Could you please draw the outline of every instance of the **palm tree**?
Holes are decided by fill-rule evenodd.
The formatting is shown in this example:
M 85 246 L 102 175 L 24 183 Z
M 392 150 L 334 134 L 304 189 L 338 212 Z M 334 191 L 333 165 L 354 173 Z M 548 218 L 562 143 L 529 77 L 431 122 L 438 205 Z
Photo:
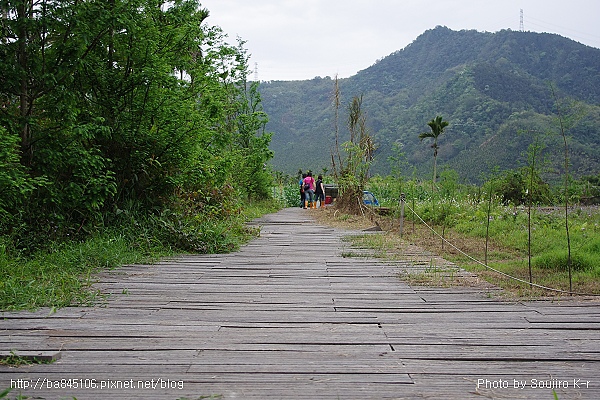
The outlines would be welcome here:
M 443 121 L 443 119 L 440 115 L 426 124 L 431 128 L 431 132 L 427 132 L 419 134 L 419 138 L 422 140 L 426 138 L 433 138 L 434 142 L 431 147 L 434 149 L 434 158 L 433 179 L 433 183 L 435 187 L 436 178 L 437 158 L 438 148 L 437 141 L 439 136 L 443 134 L 444 130 L 449 124 L 447 121 Z

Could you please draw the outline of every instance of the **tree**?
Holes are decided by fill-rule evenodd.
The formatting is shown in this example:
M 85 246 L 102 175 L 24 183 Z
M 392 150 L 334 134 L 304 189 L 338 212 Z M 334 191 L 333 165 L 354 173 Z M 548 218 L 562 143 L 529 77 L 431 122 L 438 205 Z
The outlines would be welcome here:
M 250 198 L 264 199 L 269 197 L 272 177 L 267 166 L 268 160 L 272 158 L 273 154 L 269 147 L 272 134 L 264 131 L 269 118 L 263 110 L 261 98 L 258 90 L 259 82 L 254 82 L 239 91 L 238 109 L 234 112 L 237 123 L 233 131 L 234 137 L 232 144 L 231 152 L 235 155 L 234 172 L 231 179 L 238 183 L 238 187 L 245 189 L 245 194 Z
M 550 85 L 551 92 L 555 102 L 559 127 L 564 146 L 564 197 L 565 227 L 567 246 L 567 265 L 569 280 L 569 292 L 572 292 L 572 254 L 569 224 L 569 188 L 570 174 L 569 170 L 570 160 L 570 155 L 568 141 L 567 132 L 574 122 L 574 121 L 582 117 L 572 109 L 569 116 L 566 109 L 564 111 L 562 102 L 560 102 L 554 86 Z
M 110 162 L 95 144 L 94 137 L 109 134 L 107 129 L 80 99 L 92 92 L 82 93 L 76 82 L 81 69 L 107 32 L 99 19 L 101 2 L 58 1 L 54 0 L 12 0 L 2 2 L 2 30 L 0 40 L 0 125 L 6 129 L 8 135 L 19 138 L 19 154 L 23 172 L 43 185 L 37 185 L 29 191 L 30 196 L 24 203 L 24 207 L 13 211 L 21 214 L 26 222 L 40 227 L 39 232 L 57 232 L 66 221 L 76 221 L 77 226 L 91 219 L 116 192 L 114 175 L 110 168 Z
M 337 124 L 339 101 L 339 90 L 336 77 L 334 92 L 334 104 L 336 115 L 336 145 L 331 154 L 332 166 L 334 178 L 340 189 L 340 195 L 337 201 L 339 207 L 353 213 L 362 212 L 363 202 L 363 191 L 369 176 L 369 170 L 374 158 L 376 147 L 372 137 L 368 131 L 366 124 L 366 116 L 362 107 L 362 96 L 355 96 L 348 107 L 348 125 L 350 140 L 342 144 L 346 157 L 342 157 L 339 146 Z
M 438 139 L 444 132 L 444 129 L 450 124 L 446 121 L 443 121 L 443 119 L 440 115 L 426 124 L 431 128 L 430 132 L 421 133 L 418 137 L 422 140 L 426 138 L 433 138 L 434 142 L 431 146 L 434 150 L 434 156 L 433 179 L 433 185 L 435 186 L 436 181 L 437 167 L 437 156 L 439 147 L 437 143 Z
M 0 3 L 2 28 L 0 35 L 0 143 L 11 147 L 0 153 L 0 168 L 8 164 L 8 173 L 0 172 L 0 181 L 28 198 L 8 202 L 0 193 L 0 207 L 10 214 L 20 212 L 29 231 L 45 242 L 44 234 L 74 238 L 73 233 L 89 232 L 112 218 L 115 210 L 131 208 L 147 214 L 170 208 L 182 197 L 215 202 L 214 192 L 226 187 L 231 198 L 250 191 L 247 182 L 265 177 L 264 164 L 272 155 L 268 148 L 270 135 L 263 131 L 266 120 L 256 88 L 246 88 L 247 58 L 241 40 L 236 46 L 228 43 L 220 27 L 208 26 L 205 21 L 209 14 L 197 0 L 156 1 L 152 0 L 66 1 L 48 0 L 7 0 Z
M 533 283 L 532 264 L 531 266 L 532 254 L 531 246 L 532 242 L 532 229 L 531 222 L 533 199 L 534 192 L 536 188 L 534 187 L 539 179 L 535 180 L 539 177 L 539 167 L 538 167 L 540 154 L 544 147 L 543 143 L 540 142 L 539 137 L 536 136 L 533 143 L 530 144 L 527 153 L 527 159 L 528 165 L 526 168 L 526 176 L 528 180 L 528 187 L 526 191 L 527 197 L 528 223 L 528 259 L 529 281 L 531 285 Z

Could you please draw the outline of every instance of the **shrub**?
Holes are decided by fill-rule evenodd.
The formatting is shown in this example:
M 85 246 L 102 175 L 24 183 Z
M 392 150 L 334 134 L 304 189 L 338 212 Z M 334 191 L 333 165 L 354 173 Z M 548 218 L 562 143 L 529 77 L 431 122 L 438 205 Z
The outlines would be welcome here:
M 299 185 L 295 184 L 291 184 L 284 186 L 276 191 L 276 199 L 285 207 L 298 207 L 300 204 L 300 198 Z
M 506 205 L 511 204 L 519 205 L 528 203 L 528 185 L 527 172 L 525 169 L 507 171 L 505 174 L 495 185 L 496 194 L 502 198 L 502 202 Z M 549 185 L 543 181 L 537 174 L 534 178 L 534 182 L 531 200 L 533 204 L 547 204 L 552 197 Z

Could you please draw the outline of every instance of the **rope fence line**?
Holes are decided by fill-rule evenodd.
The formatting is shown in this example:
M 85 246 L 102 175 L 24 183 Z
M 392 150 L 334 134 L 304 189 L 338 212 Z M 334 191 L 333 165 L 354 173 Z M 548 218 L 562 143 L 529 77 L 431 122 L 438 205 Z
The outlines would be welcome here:
M 600 296 L 600 294 L 596 294 L 576 292 L 547 287 L 545 286 L 529 282 L 525 280 L 508 274 L 498 270 L 471 256 L 463 251 L 438 233 L 434 228 L 429 225 L 405 202 L 404 205 L 406 207 L 429 229 L 444 242 L 472 261 L 482 266 L 487 269 L 497 273 L 509 279 L 541 289 L 554 292 L 565 294 L 583 296 Z

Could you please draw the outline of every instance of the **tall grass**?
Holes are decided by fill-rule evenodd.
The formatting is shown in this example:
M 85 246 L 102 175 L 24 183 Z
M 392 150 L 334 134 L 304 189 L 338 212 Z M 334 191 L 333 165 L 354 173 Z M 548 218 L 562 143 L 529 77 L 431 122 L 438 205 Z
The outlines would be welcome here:
M 98 300 L 103 295 L 92 288 L 93 273 L 101 269 L 114 268 L 121 265 L 140 262 L 151 262 L 159 256 L 169 254 L 168 249 L 150 252 L 134 247 L 123 235 L 106 233 L 91 238 L 82 243 L 55 244 L 45 251 L 39 251 L 27 257 L 19 254 L 9 254 L 4 246 L 0 247 L 0 286 L 3 294 L 0 298 L 0 309 L 5 310 L 32 309 L 42 306 L 63 307 L 75 304 L 90 304 Z
M 278 203 L 271 201 L 249 203 L 236 214 L 224 219 L 215 219 L 164 213 L 156 216 L 141 216 L 134 213 L 123 212 L 117 227 L 101 229 L 95 234 L 82 241 L 48 243 L 45 247 L 30 254 L 11 248 L 9 238 L 0 238 L 0 310 L 35 309 L 41 307 L 64 307 L 74 305 L 90 305 L 102 300 L 103 294 L 93 287 L 97 272 L 133 263 L 152 263 L 163 257 L 185 252 L 217 253 L 233 251 L 258 232 L 244 223 L 265 213 L 276 211 L 279 207 Z

